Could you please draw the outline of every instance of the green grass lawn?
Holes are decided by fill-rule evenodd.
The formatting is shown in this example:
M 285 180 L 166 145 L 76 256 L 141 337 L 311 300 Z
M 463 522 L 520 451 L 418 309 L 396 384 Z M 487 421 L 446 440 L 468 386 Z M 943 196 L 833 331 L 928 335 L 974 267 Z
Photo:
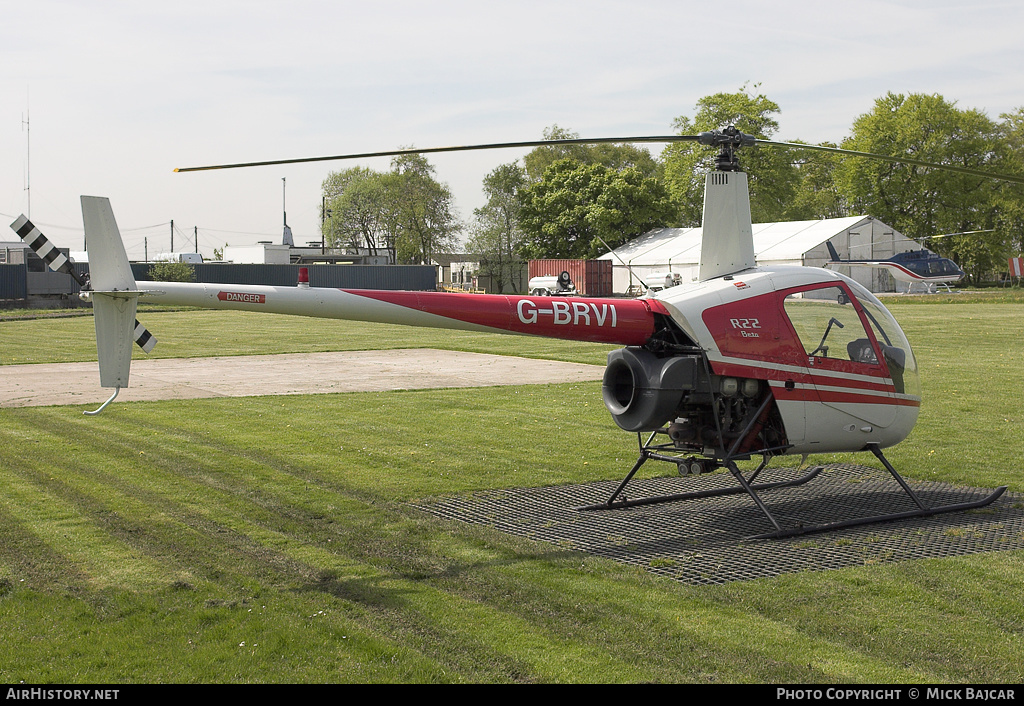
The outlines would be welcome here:
M 454 330 L 447 331 L 382 324 L 243 312 L 202 310 L 182 311 L 140 311 L 138 318 L 158 338 L 158 345 L 149 356 L 135 346 L 134 358 L 180 358 L 239 355 L 407 348 L 437 348 L 560 360 L 604 365 L 613 346 L 500 334 L 486 334 Z M 78 316 L 71 318 L 0 321 L 0 365 L 50 362 L 70 362 L 96 360 L 94 324 L 91 316 Z
M 440 494 L 620 478 L 635 456 L 635 438 L 616 429 L 601 401 L 599 383 L 470 389 L 122 403 L 91 419 L 78 406 L 0 409 L 0 665 L 0 681 L 80 683 L 171 682 L 494 682 L 1020 683 L 1024 675 L 1024 552 L 1005 552 L 849 568 L 696 588 L 606 560 L 428 516 L 407 507 L 408 500 Z M 907 477 L 1024 491 L 1021 397 L 1024 359 L 1018 339 L 1024 302 L 981 296 L 947 300 L 885 300 L 908 333 L 921 367 L 925 398 L 919 423 L 908 440 L 887 454 Z M 433 347 L 603 363 L 609 346 L 239 313 L 146 311 L 139 317 L 160 340 L 156 356 L 189 356 L 407 347 Z M 4 364 L 94 359 L 91 318 L 0 322 L 0 359 Z

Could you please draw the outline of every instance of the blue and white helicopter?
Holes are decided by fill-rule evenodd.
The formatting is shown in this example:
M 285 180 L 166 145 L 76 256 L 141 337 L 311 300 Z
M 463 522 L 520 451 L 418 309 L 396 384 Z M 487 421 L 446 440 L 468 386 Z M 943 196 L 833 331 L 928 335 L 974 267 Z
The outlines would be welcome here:
M 825 266 L 830 269 L 842 266 L 879 268 L 886 270 L 898 282 L 925 284 L 932 292 L 938 284 L 944 286 L 949 290 L 949 285 L 960 281 L 966 276 L 965 272 L 952 260 L 925 249 L 906 251 L 884 260 L 842 260 L 832 243 L 826 241 L 831 259 Z

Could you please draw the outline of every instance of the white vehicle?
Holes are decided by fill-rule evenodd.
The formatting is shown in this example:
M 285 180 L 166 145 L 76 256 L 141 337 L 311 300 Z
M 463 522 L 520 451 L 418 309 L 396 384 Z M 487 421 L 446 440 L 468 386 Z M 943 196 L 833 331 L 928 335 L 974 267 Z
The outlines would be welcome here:
M 563 271 L 559 276 L 541 276 L 530 278 L 528 285 L 528 290 L 532 296 L 567 296 L 576 295 L 577 292 L 568 271 Z
M 654 292 L 680 285 L 682 281 L 681 275 L 676 272 L 654 272 L 644 277 L 643 280 L 649 291 Z

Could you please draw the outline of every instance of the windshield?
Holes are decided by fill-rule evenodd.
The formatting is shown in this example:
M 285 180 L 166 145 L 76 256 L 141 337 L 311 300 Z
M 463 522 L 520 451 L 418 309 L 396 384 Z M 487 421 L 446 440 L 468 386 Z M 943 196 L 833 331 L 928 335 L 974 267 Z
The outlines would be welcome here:
M 895 319 L 876 297 L 860 284 L 848 278 L 843 278 L 861 304 L 866 314 L 873 331 L 881 347 L 898 393 L 919 397 L 921 393 L 917 365 L 908 340 Z

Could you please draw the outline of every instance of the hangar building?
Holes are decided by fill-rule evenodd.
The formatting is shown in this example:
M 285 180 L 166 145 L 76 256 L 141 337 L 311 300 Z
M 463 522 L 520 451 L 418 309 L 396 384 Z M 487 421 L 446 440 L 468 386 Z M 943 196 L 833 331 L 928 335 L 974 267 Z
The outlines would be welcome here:
M 900 252 L 923 249 L 920 244 L 904 236 L 886 224 L 870 216 L 853 216 L 844 218 L 756 224 L 752 226 L 756 261 L 758 265 L 798 265 L 822 267 L 829 258 L 825 242 L 830 240 L 842 259 L 888 259 Z M 690 228 L 661 228 L 652 230 L 600 257 L 613 262 L 613 288 L 615 293 L 636 293 L 640 287 L 640 279 L 671 272 L 680 274 L 683 282 L 696 280 L 703 233 L 702 227 Z M 896 292 L 896 281 L 883 269 L 859 267 L 840 267 L 839 271 L 853 278 L 873 292 Z

